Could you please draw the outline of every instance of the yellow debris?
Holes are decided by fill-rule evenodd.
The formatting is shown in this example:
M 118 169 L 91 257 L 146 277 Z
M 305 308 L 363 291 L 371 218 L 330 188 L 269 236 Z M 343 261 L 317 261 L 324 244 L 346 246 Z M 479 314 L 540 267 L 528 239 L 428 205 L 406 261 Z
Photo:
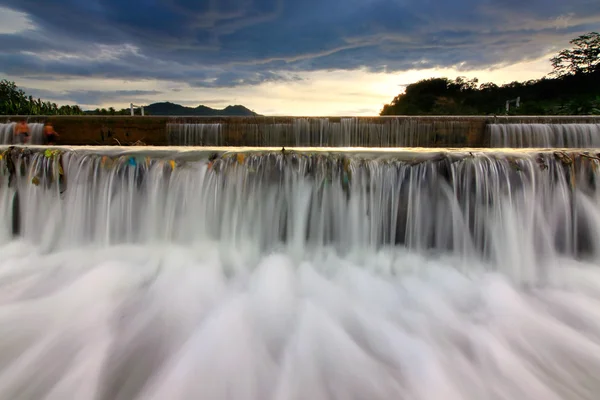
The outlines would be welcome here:
M 343 167 L 346 172 L 349 170 L 350 166 L 350 159 L 348 158 L 344 158 L 343 161 Z
M 174 171 L 176 164 L 174 160 L 170 160 L 169 163 Z
M 240 153 L 238 153 L 236 157 L 239 164 L 243 164 L 245 157 L 245 155 Z

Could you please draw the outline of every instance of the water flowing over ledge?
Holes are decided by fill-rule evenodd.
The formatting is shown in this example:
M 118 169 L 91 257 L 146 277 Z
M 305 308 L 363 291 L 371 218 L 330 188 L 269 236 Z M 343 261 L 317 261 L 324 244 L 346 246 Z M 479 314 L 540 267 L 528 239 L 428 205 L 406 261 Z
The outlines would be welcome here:
M 599 161 L 597 150 L 383 149 L 287 149 L 68 147 L 31 147 L 0 147 L 0 399 L 186 400 L 191 399 L 265 400 L 430 399 L 474 400 L 493 399 L 595 400 L 598 394 L 600 370 L 600 200 L 597 189 Z
M 510 148 L 596 148 L 600 147 L 600 124 L 489 124 L 488 128 L 490 135 L 490 143 L 491 147 Z
M 288 121 L 271 123 L 261 122 L 240 124 L 233 134 L 242 137 L 244 146 L 341 147 L 426 147 L 439 142 L 452 143 L 456 146 L 465 145 L 471 128 L 469 121 L 402 119 L 388 119 L 376 122 L 372 120 L 353 117 L 336 119 L 322 118 L 293 118 Z M 167 130 L 170 144 L 188 146 L 227 146 L 227 123 L 168 123 Z
M 374 147 L 434 147 L 438 148 L 457 147 L 487 147 L 491 145 L 492 136 L 488 125 L 520 124 L 527 125 L 600 125 L 600 117 L 596 116 L 431 116 L 363 117 L 158 117 L 96 116 L 42 116 L 29 118 L 30 123 L 52 122 L 54 127 L 59 134 L 58 145 L 106 145 L 121 146 L 140 145 L 163 146 L 169 145 L 204 146 L 279 146 Z M 24 117 L 0 117 L 0 123 L 18 120 Z M 552 147 L 571 147 L 566 138 L 562 146 L 551 141 Z M 575 147 L 585 147 L 581 141 L 577 145 L 571 141 Z M 540 143 L 538 147 L 549 147 Z M 515 146 L 523 145 L 515 142 Z M 533 128 L 538 131 L 543 128 Z
M 593 257 L 599 256 L 598 155 L 589 151 L 521 151 L 459 150 L 450 152 L 427 149 L 416 151 L 314 149 L 305 151 L 255 149 L 241 152 L 222 148 L 195 150 L 165 148 L 124 150 L 83 148 L 63 151 L 57 149 L 13 148 L 3 152 L 2 209 L 12 211 L 14 193 L 18 192 L 18 226 L 12 226 L 27 239 L 52 248 L 75 247 L 94 243 L 107 245 L 164 241 L 187 244 L 200 240 L 216 240 L 233 247 L 249 246 L 261 252 L 284 247 L 301 254 L 330 246 L 345 254 L 359 248 L 374 250 L 388 246 L 401 246 L 414 251 L 432 250 L 472 257 L 478 255 L 499 264 L 516 263 L 530 266 L 544 264 L 559 255 Z M 12 214 L 5 213 L 4 238 L 10 237 Z
M 0 123 L 0 145 L 14 144 L 18 144 L 18 138 L 14 135 L 14 131 L 16 123 L 12 122 L 13 123 Z M 35 145 L 44 144 L 44 139 L 43 130 L 44 124 L 32 122 L 28 124 L 29 128 L 29 133 L 31 136 L 30 143 Z
M 549 123 L 495 123 L 487 125 L 487 131 L 484 138 L 477 138 L 477 129 L 468 118 L 461 120 L 427 118 L 388 119 L 383 121 L 355 118 L 342 118 L 333 121 L 328 118 L 294 118 L 288 122 L 244 124 L 236 129 L 236 135 L 243 137 L 244 146 L 346 147 L 428 147 L 438 145 L 460 147 L 475 143 L 480 144 L 489 143 L 491 147 L 516 148 L 591 148 L 600 146 L 600 124 L 572 123 L 553 124 Z M 220 146 L 227 145 L 227 123 L 182 123 L 167 123 L 168 140 L 170 145 L 193 146 Z

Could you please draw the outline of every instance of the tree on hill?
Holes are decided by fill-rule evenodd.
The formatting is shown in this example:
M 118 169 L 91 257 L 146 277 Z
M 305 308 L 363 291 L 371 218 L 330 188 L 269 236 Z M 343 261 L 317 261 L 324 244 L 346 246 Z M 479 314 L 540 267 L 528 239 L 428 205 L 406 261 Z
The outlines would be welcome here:
M 506 114 L 505 105 L 507 100 L 521 97 L 521 104 L 519 108 L 511 108 L 508 114 L 521 115 L 600 115 L 600 34 L 593 32 L 573 39 L 574 49 L 564 50 L 551 60 L 555 70 L 551 77 L 523 82 L 513 82 L 499 86 L 493 83 L 479 83 L 477 79 L 470 80 L 460 77 L 453 80 L 446 78 L 433 78 L 422 80 L 407 86 L 404 92 L 395 97 L 390 104 L 384 105 L 380 115 L 483 115 Z
M 590 33 L 582 35 L 570 41 L 573 46 L 571 49 L 564 49 L 557 55 L 551 59 L 553 69 L 553 75 L 558 76 L 563 76 L 573 74 L 588 74 L 593 72 L 600 68 L 600 34 L 596 32 L 590 32 Z

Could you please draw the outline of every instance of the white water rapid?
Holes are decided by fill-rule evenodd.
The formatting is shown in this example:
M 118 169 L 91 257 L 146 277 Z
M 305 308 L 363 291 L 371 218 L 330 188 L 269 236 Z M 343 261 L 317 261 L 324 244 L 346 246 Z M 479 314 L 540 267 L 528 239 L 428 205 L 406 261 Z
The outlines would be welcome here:
M 600 193 L 597 187 L 600 163 L 597 153 L 534 151 L 419 151 L 308 149 L 302 151 L 170 148 L 3 148 L 0 168 L 0 399 L 105 400 L 163 399 L 324 400 L 329 399 L 560 400 L 597 399 L 600 386 Z

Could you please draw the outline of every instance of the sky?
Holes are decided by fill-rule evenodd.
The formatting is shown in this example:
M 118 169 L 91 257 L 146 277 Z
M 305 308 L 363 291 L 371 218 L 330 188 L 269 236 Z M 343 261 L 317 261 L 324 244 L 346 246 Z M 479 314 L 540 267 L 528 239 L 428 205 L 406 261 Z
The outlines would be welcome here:
M 477 77 L 482 82 L 502 83 L 539 78 L 550 72 L 550 56 L 568 45 L 569 40 L 583 33 L 600 30 L 600 0 L 200 0 L 0 0 L 0 78 L 14 81 L 29 94 L 62 104 L 78 104 L 85 109 L 108 107 L 125 108 L 131 102 L 142 105 L 160 101 L 169 101 L 189 106 L 205 105 L 216 108 L 240 103 L 262 115 L 375 115 L 410 83 L 429 77 Z

